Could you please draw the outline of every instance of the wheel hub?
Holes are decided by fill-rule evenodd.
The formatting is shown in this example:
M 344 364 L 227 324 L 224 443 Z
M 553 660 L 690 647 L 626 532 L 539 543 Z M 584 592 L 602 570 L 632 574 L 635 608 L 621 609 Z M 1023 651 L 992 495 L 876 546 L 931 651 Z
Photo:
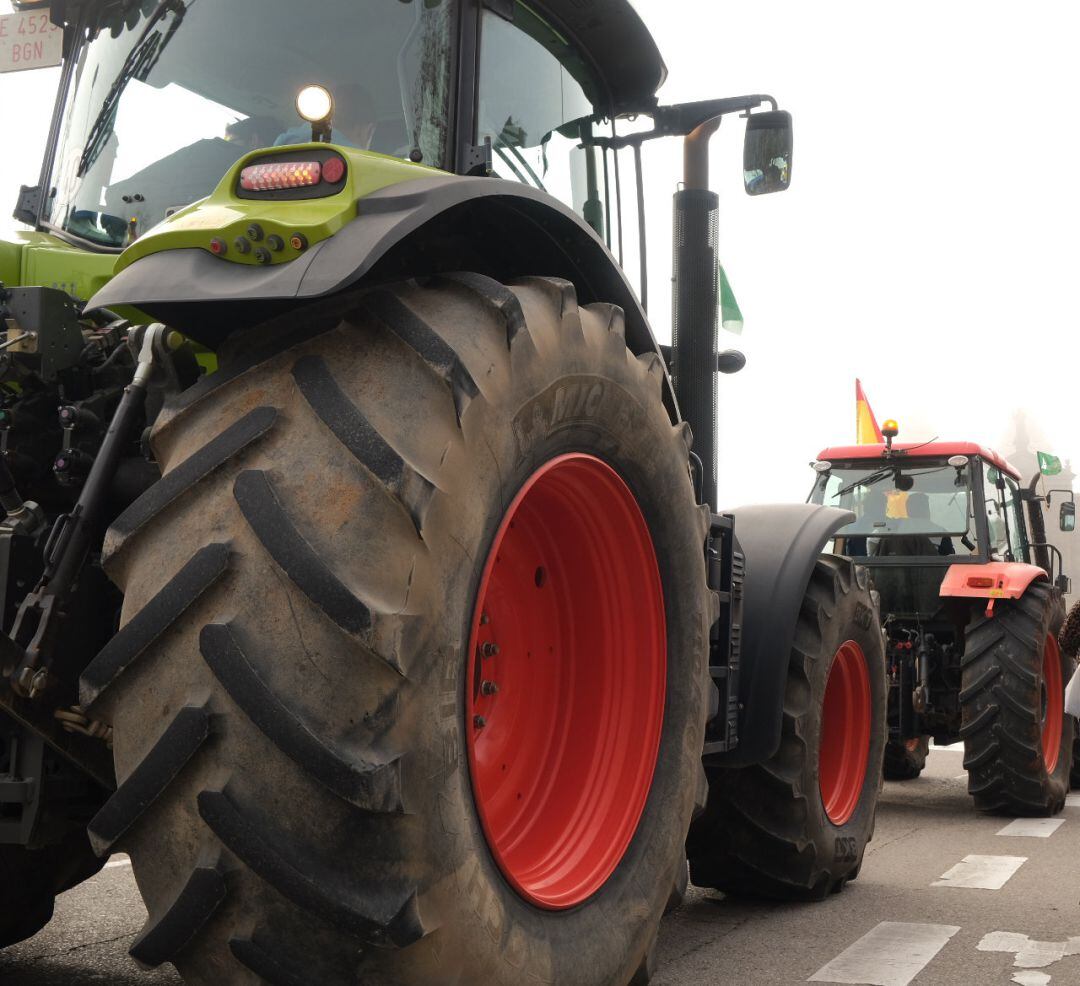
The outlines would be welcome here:
M 1047 772 L 1052 774 L 1057 767 L 1060 751 L 1062 730 L 1064 726 L 1064 690 L 1060 651 L 1056 638 L 1053 634 L 1048 634 L 1044 645 L 1043 658 L 1043 678 L 1041 690 L 1042 709 L 1041 736 L 1042 751 Z
M 466 702 L 469 761 L 474 797 L 488 844 L 504 876 L 526 900 L 546 909 L 574 907 L 596 892 L 614 872 L 634 836 L 651 787 L 663 722 L 667 664 L 662 585 L 649 530 L 630 488 L 612 468 L 592 456 L 574 453 L 551 460 L 529 478 L 508 509 L 487 558 L 474 612 Z
M 841 826 L 850 820 L 856 810 L 865 780 L 869 756 L 872 705 L 869 676 L 863 651 L 855 641 L 849 640 L 840 646 L 832 661 L 826 685 L 822 716 L 821 738 L 819 754 L 819 782 L 821 799 L 828 818 L 835 826 Z

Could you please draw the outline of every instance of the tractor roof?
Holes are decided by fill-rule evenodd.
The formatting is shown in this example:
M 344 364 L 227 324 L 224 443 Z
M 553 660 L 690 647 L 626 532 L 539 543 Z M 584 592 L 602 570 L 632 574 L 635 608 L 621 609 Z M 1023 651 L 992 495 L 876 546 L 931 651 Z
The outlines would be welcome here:
M 1018 470 L 999 454 L 990 448 L 971 442 L 957 442 L 935 441 L 930 443 L 908 442 L 894 442 L 892 448 L 897 451 L 909 450 L 913 453 L 911 458 L 937 458 L 957 455 L 980 456 L 1021 483 L 1023 479 Z M 882 444 L 865 444 L 859 445 L 827 447 L 818 454 L 818 460 L 882 459 L 886 446 Z
M 615 112 L 630 112 L 644 110 L 655 104 L 655 94 L 666 79 L 667 69 L 654 39 L 629 0 L 530 0 L 530 6 L 540 11 L 567 34 L 569 38 L 594 66 L 607 86 Z

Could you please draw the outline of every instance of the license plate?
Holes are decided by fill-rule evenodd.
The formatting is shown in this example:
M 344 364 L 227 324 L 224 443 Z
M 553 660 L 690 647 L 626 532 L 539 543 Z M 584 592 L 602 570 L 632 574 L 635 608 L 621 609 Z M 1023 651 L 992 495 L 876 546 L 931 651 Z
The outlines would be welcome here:
M 48 7 L 0 15 L 0 73 L 28 70 L 58 66 L 62 59 L 62 29 L 51 22 Z

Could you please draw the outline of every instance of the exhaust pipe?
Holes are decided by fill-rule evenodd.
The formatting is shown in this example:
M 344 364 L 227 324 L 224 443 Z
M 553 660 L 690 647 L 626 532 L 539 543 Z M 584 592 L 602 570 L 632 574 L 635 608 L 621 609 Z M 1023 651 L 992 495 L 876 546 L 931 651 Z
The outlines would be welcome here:
M 674 354 L 673 379 L 676 398 L 683 416 L 693 430 L 695 451 L 701 462 L 700 498 L 716 510 L 717 478 L 716 452 L 719 295 L 718 229 L 719 195 L 709 190 L 709 141 L 721 126 L 719 117 L 701 124 L 684 139 L 684 186 L 675 192 L 673 208 L 673 288 L 672 341 Z

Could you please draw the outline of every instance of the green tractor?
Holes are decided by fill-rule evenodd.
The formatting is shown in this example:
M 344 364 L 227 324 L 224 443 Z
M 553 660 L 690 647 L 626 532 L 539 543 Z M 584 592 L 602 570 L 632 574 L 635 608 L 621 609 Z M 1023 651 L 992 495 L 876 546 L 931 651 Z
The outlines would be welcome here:
M 791 118 L 764 95 L 660 106 L 665 67 L 641 20 L 624 0 L 317 0 L 52 0 L 51 19 L 65 31 L 62 83 L 39 182 L 22 190 L 15 216 L 34 228 L 1 245 L 0 485 L 4 631 L 0 645 L 0 946 L 28 937 L 49 920 L 55 895 L 95 872 L 112 851 L 128 852 L 150 916 L 130 952 L 145 967 L 171 961 L 188 983 L 547 983 L 606 986 L 648 982 L 660 920 L 688 883 L 776 898 L 820 899 L 857 876 L 873 826 L 886 733 L 884 657 L 877 608 L 862 570 L 821 550 L 851 513 L 809 504 L 716 511 L 716 374 L 739 366 L 739 354 L 718 352 L 717 196 L 708 190 L 708 140 L 725 114 L 746 116 L 744 180 L 751 195 L 784 190 L 791 179 Z M 658 346 L 645 313 L 647 276 L 641 146 L 656 137 L 683 138 L 687 173 L 675 199 L 674 345 Z M 641 261 L 640 301 L 619 262 L 635 250 Z

